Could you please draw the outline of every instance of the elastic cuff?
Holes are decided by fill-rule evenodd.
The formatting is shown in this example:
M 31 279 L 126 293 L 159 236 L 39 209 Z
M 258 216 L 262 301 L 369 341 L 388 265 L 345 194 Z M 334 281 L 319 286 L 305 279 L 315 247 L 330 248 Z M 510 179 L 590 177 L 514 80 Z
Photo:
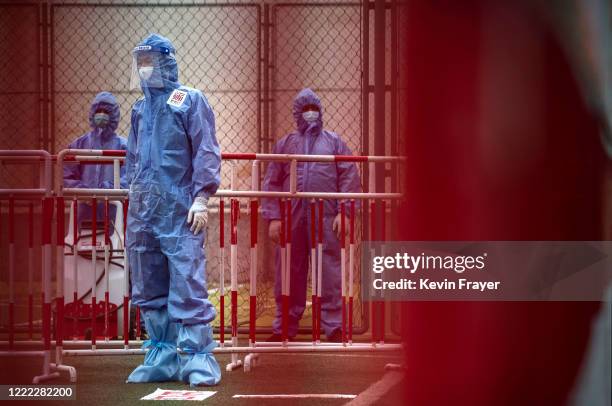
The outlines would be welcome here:
M 208 202 L 208 197 L 202 196 L 196 196 L 195 199 L 195 201 L 199 201 L 199 202 L 204 204 L 204 206 L 207 206 Z

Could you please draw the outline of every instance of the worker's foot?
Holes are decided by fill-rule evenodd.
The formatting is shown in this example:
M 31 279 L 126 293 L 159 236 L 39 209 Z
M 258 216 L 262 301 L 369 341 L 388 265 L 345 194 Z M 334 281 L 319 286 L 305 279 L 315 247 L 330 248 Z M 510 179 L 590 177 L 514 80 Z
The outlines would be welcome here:
M 282 342 L 283 340 L 282 335 L 280 334 L 274 333 L 265 341 L 270 342 Z M 288 341 L 294 341 L 295 339 L 295 337 L 288 337 Z
M 179 379 L 193 387 L 204 386 L 212 386 L 218 384 L 221 379 L 221 371 L 218 363 L 214 357 L 212 351 L 217 345 L 213 338 L 212 327 L 207 324 L 199 324 L 189 325 L 181 324 L 179 330 L 177 345 L 182 350 L 179 354 Z
M 339 343 L 343 342 L 342 341 L 342 333 L 341 329 L 337 329 L 333 331 L 331 335 L 328 336 L 328 342 Z

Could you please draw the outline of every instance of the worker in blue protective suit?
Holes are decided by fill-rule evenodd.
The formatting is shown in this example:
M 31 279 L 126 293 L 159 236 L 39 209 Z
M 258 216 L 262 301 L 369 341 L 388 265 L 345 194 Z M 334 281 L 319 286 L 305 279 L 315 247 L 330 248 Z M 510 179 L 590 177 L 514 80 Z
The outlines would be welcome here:
M 68 145 L 68 149 L 126 150 L 126 139 L 115 132 L 120 120 L 120 108 L 115 96 L 109 92 L 100 92 L 94 98 L 89 111 L 89 122 L 91 130 Z M 92 188 L 109 189 L 114 188 L 113 165 L 82 164 L 68 162 L 64 163 L 64 188 Z M 84 221 L 91 221 L 91 205 L 82 202 L 78 208 L 78 216 L 77 221 L 79 225 Z M 104 203 L 102 198 L 97 206 L 96 218 L 99 222 L 104 221 Z M 122 164 L 120 171 L 120 187 L 126 189 L 127 185 L 125 181 L 125 168 Z M 115 219 L 115 206 L 111 204 L 109 214 L 111 221 Z
M 213 111 L 203 94 L 198 90 L 181 85 L 178 81 L 178 70 L 174 47 L 168 39 L 156 34 L 150 34 L 133 51 L 133 65 L 132 86 L 139 86 L 145 95 L 133 105 L 126 163 L 126 178 L 129 184 L 129 211 L 127 225 L 127 237 L 128 258 L 131 270 L 132 301 L 140 307 L 150 339 L 145 344 L 149 349 L 142 364 L 129 375 L 128 382 L 144 382 L 181 380 L 193 386 L 218 384 L 222 375 L 212 352 L 217 343 L 213 340 L 211 323 L 217 313 L 208 298 L 205 276 L 205 255 L 203 246 L 207 221 L 207 199 L 216 192 L 220 182 L 220 150 L 215 134 L 215 121 Z
M 318 96 L 310 89 L 302 89 L 293 102 L 293 115 L 297 129 L 281 138 L 274 147 L 273 153 L 282 154 L 302 154 L 351 155 L 351 151 L 337 133 L 323 129 L 323 118 L 321 102 Z M 341 342 L 341 283 L 340 230 L 341 216 L 339 210 L 340 202 L 336 200 L 324 200 L 323 234 L 323 259 L 321 314 L 321 325 L 330 342 Z M 306 199 L 292 199 L 292 209 L 290 295 L 288 335 L 291 340 L 297 333 L 298 325 L 305 308 L 307 279 L 310 250 L 310 202 Z M 328 163 L 310 162 L 297 162 L 297 190 L 303 192 L 359 192 L 361 188 L 357 165 L 349 162 Z M 264 191 L 289 191 L 289 162 L 271 162 L 266 173 L 263 187 Z M 280 250 L 277 246 L 276 253 L 276 275 L 275 286 L 276 314 L 273 324 L 273 334 L 268 341 L 281 341 L 282 312 Z M 262 216 L 269 221 L 269 238 L 278 243 L 281 228 L 279 199 L 264 199 L 263 204 Z

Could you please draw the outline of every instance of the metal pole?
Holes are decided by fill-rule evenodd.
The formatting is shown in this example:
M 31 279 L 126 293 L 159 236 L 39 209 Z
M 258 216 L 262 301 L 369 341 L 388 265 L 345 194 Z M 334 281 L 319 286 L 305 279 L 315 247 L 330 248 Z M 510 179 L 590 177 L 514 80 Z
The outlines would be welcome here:
M 317 343 L 320 343 L 321 329 L 322 305 L 322 284 L 323 262 L 322 260 L 323 256 L 323 236 L 324 214 L 324 201 L 320 198 L 318 201 L 318 227 L 317 231 L 318 235 L 317 254 L 317 270 L 318 268 L 317 277 Z
M 257 9 L 257 26 L 258 28 L 256 38 L 257 36 L 257 78 L 256 83 L 257 91 L 256 89 L 258 103 L 256 115 L 257 139 L 257 146 L 260 150 L 262 146 L 262 96 L 262 62 L 261 35 L 261 7 L 256 5 Z
M 13 350 L 14 338 L 14 291 L 15 255 L 15 222 L 14 199 L 11 195 L 9 199 L 8 223 L 9 227 L 8 233 L 9 245 L 9 323 L 9 348 Z
M 263 152 L 270 152 L 270 101 L 270 82 L 269 78 L 270 72 L 270 63 L 269 59 L 270 49 L 270 27 L 269 4 L 264 4 L 264 20 L 262 28 L 263 34 L 263 101 L 263 142 L 261 146 Z
M 385 0 L 375 0 L 375 19 L 374 32 L 375 36 L 374 81 L 374 87 L 375 111 L 374 118 L 375 122 L 374 145 L 374 154 L 382 156 L 385 155 L 385 138 L 386 133 L 385 128 L 386 121 L 385 112 L 385 104 L 386 100 L 385 87 L 386 56 L 385 51 L 386 17 Z M 376 175 L 375 183 L 376 191 L 380 191 L 384 190 L 385 176 L 384 171 L 379 169 Z M 380 165 L 384 168 L 384 164 Z
M 369 88 L 370 84 L 369 73 L 370 50 L 369 41 L 369 32 L 370 0 L 364 0 L 362 8 L 362 79 L 361 83 L 362 93 L 362 128 L 361 153 L 365 155 L 369 155 L 369 97 L 370 93 Z M 369 218 L 367 215 L 367 201 L 364 201 L 363 205 L 361 226 L 362 228 L 361 236 L 367 236 L 369 227 Z M 367 313 L 367 306 L 363 306 L 366 315 L 362 315 L 362 319 L 366 332 L 369 319 Z M 363 172 L 363 179 L 369 179 L 369 165 L 362 166 Z M 365 192 L 372 192 L 367 184 Z
M 65 233 L 64 224 L 65 211 L 64 198 L 60 196 L 56 197 L 57 207 L 57 215 L 56 219 L 57 223 L 57 237 L 56 256 L 57 260 L 56 264 L 57 268 L 56 273 L 56 304 L 57 308 L 56 315 L 57 315 L 55 336 L 57 344 L 56 345 L 56 364 L 58 365 L 62 364 L 62 351 L 64 332 L 64 247 L 65 243 L 64 236 Z
M 78 301 L 78 255 L 79 232 L 78 215 L 78 202 L 76 198 L 73 198 L 73 211 L 72 215 L 73 223 L 73 247 L 72 251 L 73 255 L 73 322 L 73 340 L 77 340 L 78 336 L 78 307 L 79 309 Z
M 49 37 L 48 32 L 49 28 L 48 19 L 48 3 L 44 1 L 41 5 L 42 16 L 41 14 L 41 31 L 42 47 L 41 51 L 42 57 L 41 63 L 42 89 L 41 93 L 42 117 L 41 127 L 42 137 L 42 149 L 51 150 L 51 145 L 49 137 L 49 126 L 50 122 L 49 117 L 49 96 L 51 92 L 49 92 L 49 71 L 50 67 L 49 62 Z
M 219 204 L 219 245 L 221 261 L 220 260 L 219 279 L 220 310 L 220 346 L 223 347 L 225 343 L 224 337 L 225 331 L 225 299 L 224 274 L 225 260 L 224 237 L 224 201 L 221 197 Z
M 123 238 L 124 261 L 124 297 L 123 301 L 124 305 L 123 313 L 124 317 L 123 324 L 124 348 L 129 348 L 129 333 L 130 319 L 129 321 L 130 314 L 129 307 L 130 303 L 129 298 L 129 280 L 130 276 L 128 254 L 125 236 L 126 236 L 128 209 L 129 200 L 122 203 L 123 217 L 123 232 L 124 240 Z
M 113 185 L 114 189 L 120 189 L 120 165 L 121 163 L 119 159 L 114 159 L 113 162 Z
M 34 260 L 34 247 L 33 243 L 34 239 L 34 204 L 32 200 L 29 203 L 28 228 L 28 321 L 29 339 L 33 339 L 33 282 Z
M 108 196 L 104 200 L 104 273 L 105 271 L 104 280 L 105 284 L 104 299 L 104 333 L 105 341 L 109 341 L 109 311 L 110 291 L 109 293 L 110 285 L 110 244 L 109 221 L 110 210 Z
M 387 344 L 389 345 L 376 347 L 366 346 L 344 346 L 340 345 L 332 346 L 289 346 L 267 347 L 218 347 L 211 351 L 215 354 L 230 354 L 251 353 L 311 353 L 315 352 L 338 353 L 369 353 L 382 352 L 389 353 L 402 351 L 404 347 L 400 344 Z M 87 356 L 110 355 L 141 355 L 147 352 L 143 349 L 99 349 L 97 350 L 65 350 L 63 354 L 71 356 Z
M 91 219 L 92 223 L 91 225 L 92 229 L 91 250 L 92 272 L 93 272 L 91 290 L 91 342 L 92 350 L 95 350 L 96 346 L 96 321 L 97 313 L 96 315 L 97 300 L 96 295 L 97 269 L 97 200 L 94 196 L 92 200 L 92 206 L 91 211 L 92 215 Z
M 346 210 L 346 206 L 344 201 L 341 201 L 340 205 L 341 223 L 340 227 L 341 231 L 341 289 L 342 307 L 341 311 L 342 319 L 341 329 L 342 335 L 342 343 L 345 344 L 347 340 L 347 329 L 346 331 L 347 323 L 347 316 L 346 307 L 347 303 L 346 296 L 347 289 L 346 288 L 346 247 L 345 240 L 346 224 L 345 220 Z
M 280 199 L 280 204 L 281 227 L 280 236 L 281 267 L 281 295 L 282 313 L 281 320 L 282 318 L 281 329 L 282 340 L 285 345 L 288 340 L 288 318 L 289 304 L 288 293 L 286 289 L 286 269 L 287 265 L 286 258 L 286 236 L 285 234 L 286 230 L 285 203 L 284 199 Z
M 311 250 L 310 256 L 311 274 L 311 299 L 312 327 L 312 341 L 313 345 L 316 344 L 317 338 L 317 285 L 318 276 L 317 265 L 317 246 L 316 223 L 316 202 L 313 198 L 310 203 L 310 213 L 311 217 L 310 221 L 311 231 L 310 230 L 311 244 L 310 248 Z
M 257 261 L 258 224 L 258 199 L 251 199 L 251 224 L 250 277 L 250 332 L 250 345 L 254 347 L 256 339 L 255 333 L 256 329 L 257 279 L 257 270 L 258 266 Z M 252 165 L 252 175 L 251 179 L 252 183 L 251 187 L 254 191 L 259 189 L 259 161 L 254 161 Z
M 355 244 L 355 200 L 350 200 L 350 222 L 349 229 L 350 227 L 349 264 L 349 289 L 348 316 L 348 341 L 351 346 L 352 344 L 353 322 L 353 307 L 354 285 Z

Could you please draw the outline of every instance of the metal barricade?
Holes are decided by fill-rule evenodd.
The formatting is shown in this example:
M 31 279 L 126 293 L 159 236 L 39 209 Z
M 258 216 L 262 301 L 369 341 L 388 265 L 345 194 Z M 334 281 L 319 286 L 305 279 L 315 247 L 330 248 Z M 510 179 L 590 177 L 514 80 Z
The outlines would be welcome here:
M 353 315 L 355 291 L 356 250 L 359 243 L 356 238 L 357 201 L 361 201 L 364 210 L 378 200 L 385 211 L 385 201 L 403 198 L 401 193 L 355 193 L 303 192 L 297 190 L 297 162 L 350 162 L 371 164 L 403 161 L 400 157 L 310 155 L 223 153 L 222 158 L 230 163 L 231 189 L 217 191 L 213 199 L 219 199 L 219 249 L 222 257 L 219 272 L 220 317 L 219 346 L 212 352 L 232 354 L 231 361 L 225 368 L 229 371 L 243 365 L 248 372 L 255 364 L 259 353 L 296 352 L 360 352 L 401 350 L 401 345 L 384 343 L 384 302 L 372 302 L 372 341 L 367 343 L 353 341 Z M 36 377 L 35 382 L 58 375 L 58 371 L 69 371 L 72 380 L 76 380 L 76 369 L 64 364 L 63 356 L 141 354 L 146 350 L 129 348 L 134 344 L 141 344 L 140 340 L 129 341 L 129 270 L 124 239 L 127 209 L 127 190 L 119 189 L 119 169 L 126 151 L 90 150 L 63 150 L 54 158 L 44 151 L 0 151 L 0 159 L 45 161 L 44 189 L 0 190 L 0 196 L 12 199 L 17 195 L 38 198 L 44 197 L 43 212 L 45 227 L 43 242 L 43 280 L 44 292 L 43 315 L 43 337 L 44 351 L 32 352 L 44 357 L 43 375 Z M 282 315 L 282 343 L 256 342 L 257 272 L 258 256 L 259 202 L 261 198 L 279 199 L 282 226 L 280 246 L 281 257 Z M 291 207 L 295 199 L 306 200 L 311 211 L 311 249 L 312 342 L 289 342 L 287 333 L 291 254 Z M 342 343 L 322 343 L 320 339 L 323 256 L 322 222 L 323 203 L 326 199 L 340 200 L 341 224 L 341 251 Z M 72 297 L 74 305 L 86 296 L 79 293 L 77 257 L 84 248 L 91 252 L 91 287 L 88 293 L 91 300 L 91 340 L 64 340 L 66 326 L 64 322 L 65 299 Z M 248 346 L 240 346 L 238 334 L 238 221 L 240 210 L 239 199 L 249 199 L 248 210 L 250 214 Z M 111 201 L 118 206 L 114 225 L 118 232 L 116 247 L 123 257 L 120 282 L 123 302 L 123 340 L 112 340 L 109 334 L 109 303 L 112 296 L 110 262 L 111 251 L 109 209 Z M 79 189 L 63 187 L 63 165 L 74 164 L 113 164 L 115 170 L 114 189 Z M 281 161 L 289 163 L 289 190 L 281 192 L 259 191 L 260 167 L 263 161 Z M 229 198 L 231 343 L 225 342 L 225 200 Z M 90 246 L 78 248 L 77 209 L 79 201 L 90 201 L 92 205 L 92 240 Z M 56 255 L 57 272 L 55 340 L 51 341 L 51 302 L 50 281 L 52 252 Z M 251 190 L 237 190 L 236 161 L 252 161 Z M 97 299 L 104 294 L 104 340 L 96 341 L 96 315 Z M 104 202 L 104 237 L 100 249 L 97 243 L 97 212 L 98 198 Z M 103 253 L 104 269 L 103 288 L 98 287 L 97 266 L 99 251 Z M 68 234 L 64 228 L 65 199 L 71 199 L 71 217 Z M 58 203 L 55 219 L 57 234 L 55 248 L 51 240 L 54 200 Z M 13 356 L 30 352 L 15 351 L 12 334 L 9 344 L 11 350 L 0 355 Z M 56 160 L 55 194 L 51 187 L 51 163 Z M 71 267 L 65 267 L 64 256 L 71 253 L 74 261 Z M 65 280 L 71 280 L 72 295 L 64 291 Z M 381 236 L 385 235 L 384 215 L 378 226 Z M 56 347 L 55 362 L 51 363 L 50 352 L 52 343 Z M 91 349 L 64 349 L 91 343 Z M 244 362 L 238 358 L 239 354 L 246 354 Z M 369 181 L 374 182 L 373 167 Z M 376 217 L 372 215 L 372 225 L 376 225 Z M 40 341 L 29 341 L 22 343 L 35 344 Z

